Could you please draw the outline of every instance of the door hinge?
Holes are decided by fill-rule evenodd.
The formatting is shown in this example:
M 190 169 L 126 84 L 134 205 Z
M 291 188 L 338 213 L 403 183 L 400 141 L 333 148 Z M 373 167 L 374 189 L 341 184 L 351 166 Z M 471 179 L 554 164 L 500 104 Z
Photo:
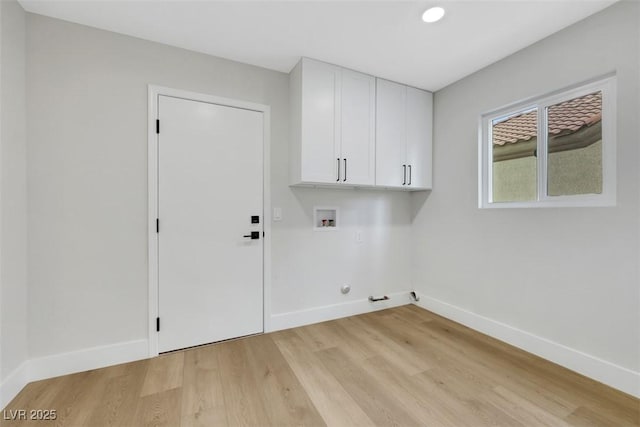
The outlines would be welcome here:
M 265 237 L 265 232 L 263 230 L 263 237 Z
M 156 222 L 156 232 L 159 233 L 159 220 L 157 217 Z
M 160 122 L 158 118 L 156 121 L 156 133 L 159 134 L 160 132 Z
M 156 329 L 158 333 L 160 330 L 160 319 L 158 316 L 156 319 Z

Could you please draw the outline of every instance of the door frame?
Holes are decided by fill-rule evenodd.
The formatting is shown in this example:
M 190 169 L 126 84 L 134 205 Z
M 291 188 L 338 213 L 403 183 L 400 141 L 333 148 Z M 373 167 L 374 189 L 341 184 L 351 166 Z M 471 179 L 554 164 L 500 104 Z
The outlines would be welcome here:
M 158 234 L 156 230 L 156 218 L 158 218 L 158 180 L 159 176 L 156 122 L 158 115 L 158 103 L 160 95 L 178 98 L 259 112 L 263 113 L 263 228 L 264 232 L 263 243 L 263 332 L 270 331 L 271 271 L 271 196 L 270 173 L 270 106 L 211 95 L 187 91 L 154 85 L 148 85 L 148 238 L 148 333 L 149 357 L 154 357 L 159 355 L 158 340 L 158 333 L 156 329 L 156 319 L 159 315 L 159 271 Z

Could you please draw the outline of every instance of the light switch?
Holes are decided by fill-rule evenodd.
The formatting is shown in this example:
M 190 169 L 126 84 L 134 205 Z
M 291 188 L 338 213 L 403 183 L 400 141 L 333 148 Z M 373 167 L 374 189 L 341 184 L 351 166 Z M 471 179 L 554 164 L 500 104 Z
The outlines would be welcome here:
M 281 221 L 282 219 L 282 208 L 278 207 L 274 207 L 273 210 L 273 221 Z

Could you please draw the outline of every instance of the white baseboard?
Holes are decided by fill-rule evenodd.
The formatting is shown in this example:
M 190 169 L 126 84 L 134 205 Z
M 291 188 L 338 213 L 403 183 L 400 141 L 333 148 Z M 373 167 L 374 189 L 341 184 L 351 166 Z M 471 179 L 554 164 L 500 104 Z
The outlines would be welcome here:
M 576 350 L 436 299 L 421 295 L 421 299 L 416 305 L 546 359 L 634 396 L 640 397 L 640 373 L 619 366 Z M 4 408 L 29 382 L 149 358 L 148 339 L 143 339 L 37 358 L 26 361 L 5 378 L 0 385 L 0 408 Z M 355 315 L 408 304 L 410 301 L 408 291 L 389 294 L 390 300 L 372 303 L 365 299 L 273 315 L 269 332 Z
M 530 333 L 480 315 L 442 301 L 422 295 L 420 295 L 420 301 L 414 304 L 485 334 L 548 360 L 636 397 L 640 397 L 640 373 L 628 369 Z
M 7 405 L 24 386 L 30 382 L 119 364 L 149 358 L 149 344 L 147 339 L 132 341 L 85 349 L 31 359 L 25 362 L 2 383 L 1 390 L 1 408 Z M 408 291 L 389 294 L 390 300 L 372 303 L 365 299 L 271 316 L 271 328 L 268 332 L 349 316 L 407 304 L 409 301 Z
M 29 360 L 29 381 L 35 381 L 48 378 L 105 367 L 118 364 L 144 359 L 149 357 L 148 339 L 138 340 L 96 347 L 65 353 L 46 356 Z
M 11 401 L 29 382 L 28 373 L 28 367 L 29 361 L 25 361 L 7 376 L 0 384 L 0 408 L 5 408 Z
M 270 319 L 270 326 L 269 330 L 264 332 L 271 332 L 321 322 L 374 311 L 409 304 L 409 291 L 387 294 L 390 298 L 389 300 L 371 303 L 368 299 L 363 299 L 336 304 L 310 308 L 303 310 L 272 315 Z
M 0 408 L 4 408 L 22 389 L 25 385 L 31 382 L 63 375 L 85 371 L 148 358 L 149 354 L 148 339 L 138 340 L 96 347 L 65 353 L 58 354 L 27 360 L 4 380 L 0 387 Z
M 1 386 L 0 407 L 4 408 L 26 384 L 30 382 L 109 366 L 144 359 L 149 357 L 149 344 L 147 339 L 133 341 L 85 349 L 31 359 L 25 362 L 4 381 Z M 275 315 L 270 316 L 271 326 L 268 332 L 325 321 L 408 304 L 409 300 L 408 291 L 389 294 L 390 300 L 372 303 L 365 299 Z

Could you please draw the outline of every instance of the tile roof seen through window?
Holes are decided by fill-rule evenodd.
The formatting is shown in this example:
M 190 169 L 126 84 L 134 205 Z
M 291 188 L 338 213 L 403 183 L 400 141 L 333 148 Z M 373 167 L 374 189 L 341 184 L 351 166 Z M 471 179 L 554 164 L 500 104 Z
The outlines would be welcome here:
M 560 136 L 576 132 L 582 128 L 592 125 L 601 121 L 602 115 L 602 92 L 596 92 L 548 107 L 548 120 L 549 134 L 553 136 Z M 537 136 L 537 109 L 507 118 L 502 121 L 495 121 L 492 132 L 494 145 L 514 144 L 523 141 L 528 141 Z

